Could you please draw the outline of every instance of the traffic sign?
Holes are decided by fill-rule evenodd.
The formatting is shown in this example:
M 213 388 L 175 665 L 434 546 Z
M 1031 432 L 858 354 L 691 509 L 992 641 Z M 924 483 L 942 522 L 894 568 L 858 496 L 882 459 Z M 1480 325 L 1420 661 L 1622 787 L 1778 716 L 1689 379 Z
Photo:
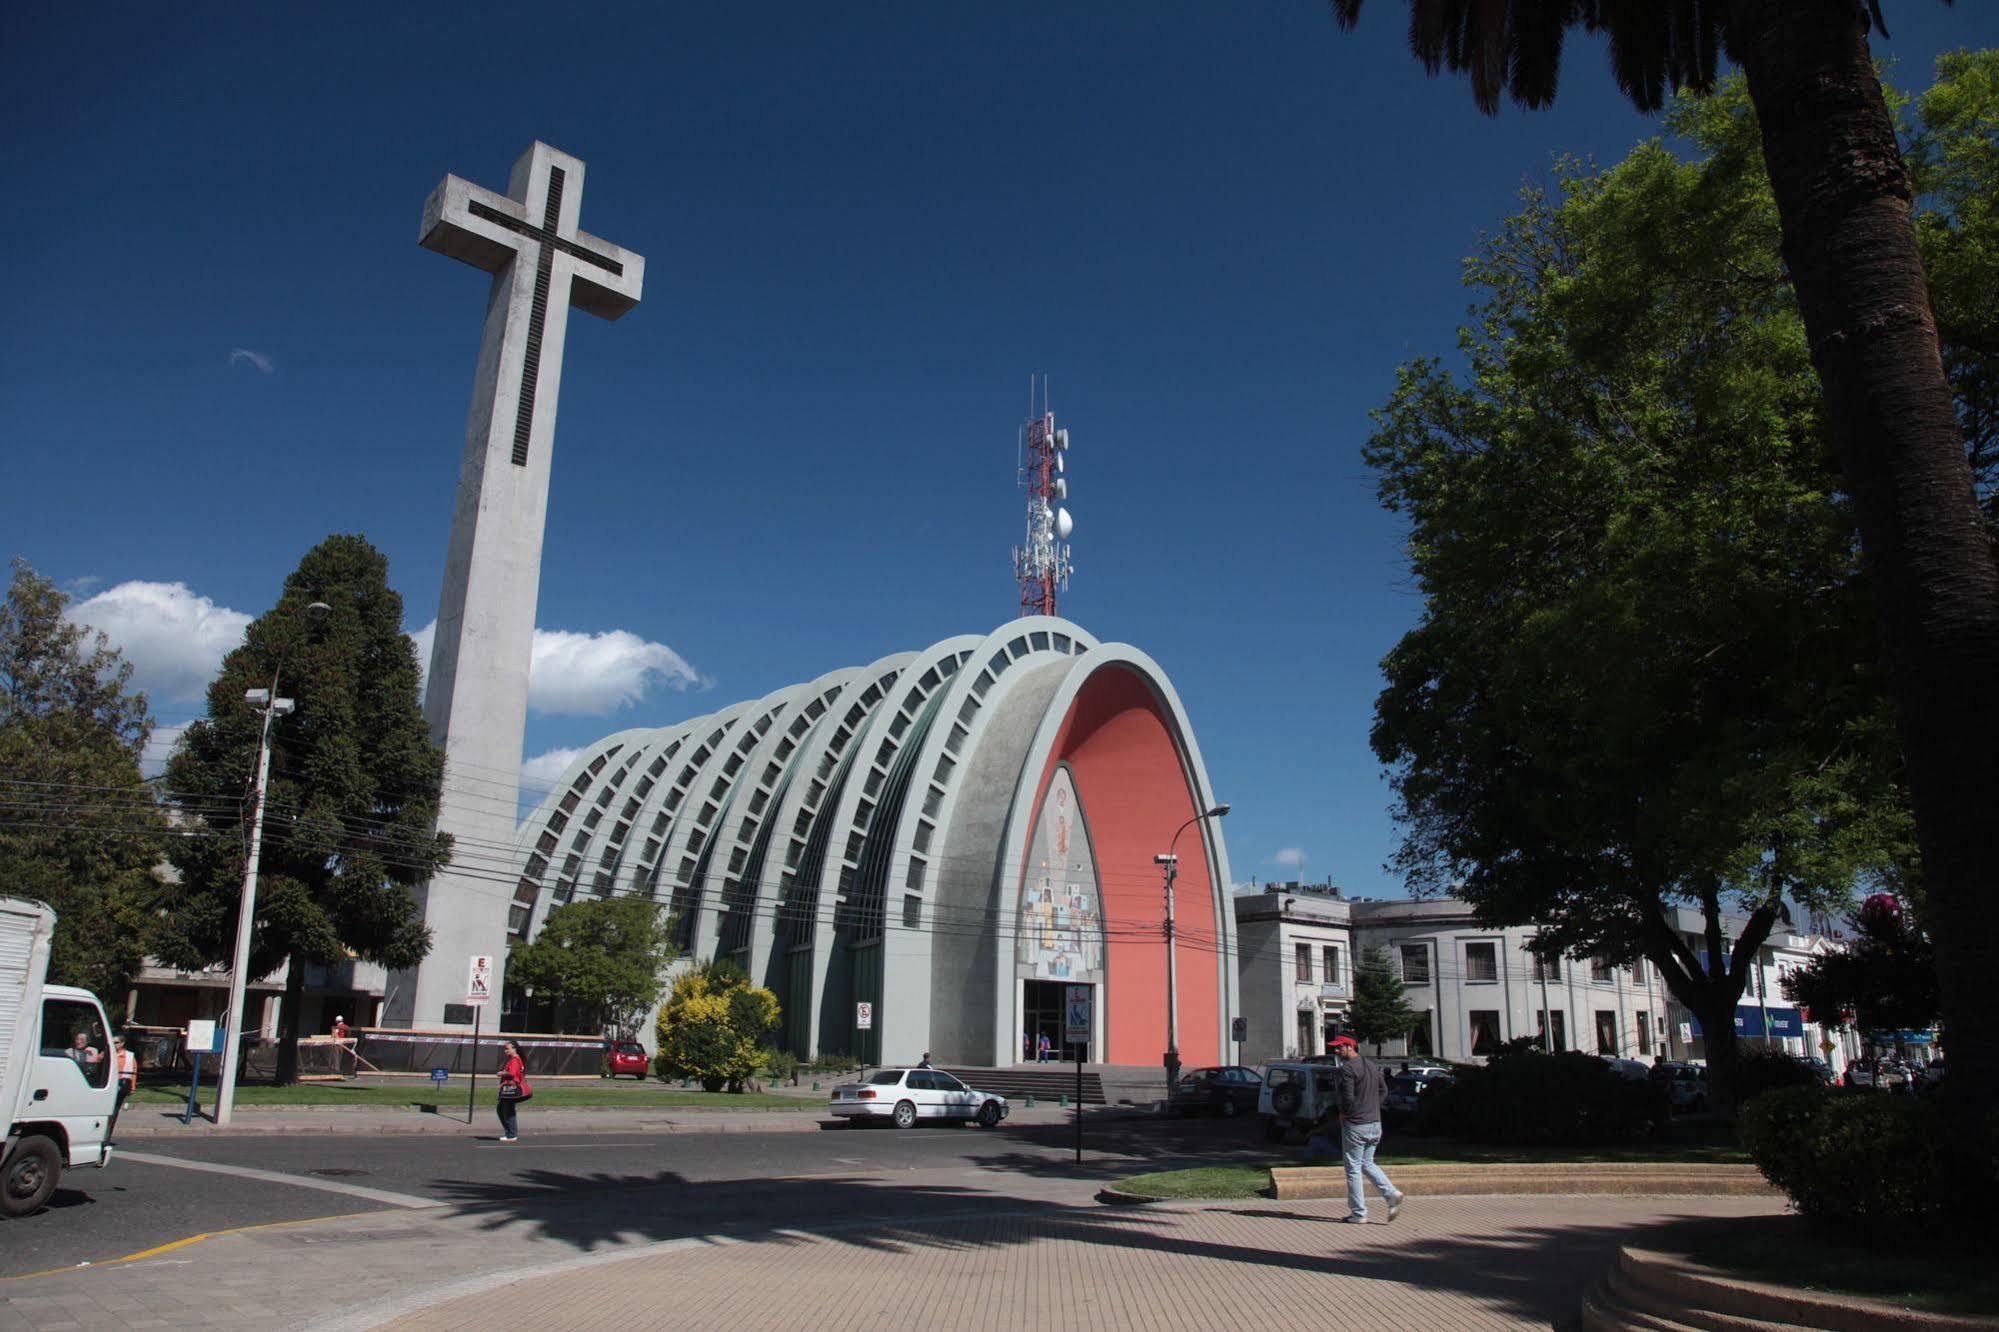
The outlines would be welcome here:
M 1086 984 L 1074 984 L 1067 987 L 1065 1010 L 1065 1043 L 1087 1045 L 1091 1038 L 1093 1010 L 1093 986 Z
M 1822 1039 L 1819 1045 L 1821 1052 L 1825 1055 L 1829 1057 L 1837 1047 L 1833 1041 L 1829 1039 Z
M 1238 1016 L 1232 1019 L 1231 1026 L 1231 1039 L 1237 1043 L 1246 1042 L 1247 1026 L 1245 1017 Z
M 470 958 L 466 1003 L 475 1006 L 482 1006 L 492 998 L 493 969 L 493 959 L 491 955 L 475 955 Z
M 442 1085 L 449 1080 L 450 1072 L 449 1067 L 433 1067 L 430 1071 L 430 1078 L 436 1084 Z
M 859 1030 L 871 1030 L 873 1023 L 873 1013 L 874 1005 L 870 1002 L 857 1002 L 856 1007 L 856 1025 Z

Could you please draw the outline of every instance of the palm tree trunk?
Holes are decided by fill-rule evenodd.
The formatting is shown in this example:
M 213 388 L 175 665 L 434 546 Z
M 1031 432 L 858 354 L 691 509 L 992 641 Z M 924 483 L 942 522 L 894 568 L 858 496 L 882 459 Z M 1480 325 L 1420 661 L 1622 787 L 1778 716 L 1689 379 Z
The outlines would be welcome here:
M 1999 815 L 1999 566 L 1975 507 L 1965 444 L 1942 365 L 1934 319 L 1911 221 L 1912 186 L 1871 59 L 1861 0 L 1735 0 L 1731 52 L 1746 74 L 1782 224 L 1784 254 L 1800 303 L 1847 488 L 1855 503 L 1863 547 L 1874 585 L 1923 857 L 1949 1053 L 1951 1102 L 1967 1111 L 1999 1101 L 1999 1007 L 1990 1003 L 1984 987 L 1999 970 Z
M 274 1081 L 277 1086 L 293 1086 L 298 1080 L 298 1043 L 301 1033 L 305 962 L 299 955 L 293 954 L 287 962 L 287 978 L 281 1004 Z

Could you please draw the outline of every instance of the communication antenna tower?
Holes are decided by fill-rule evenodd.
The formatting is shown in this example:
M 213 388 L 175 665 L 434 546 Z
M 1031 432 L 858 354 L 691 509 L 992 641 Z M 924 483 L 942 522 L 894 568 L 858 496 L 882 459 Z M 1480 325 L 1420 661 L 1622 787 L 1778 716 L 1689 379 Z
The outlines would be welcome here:
M 1021 616 L 1057 614 L 1057 591 L 1066 591 L 1073 567 L 1067 542 L 1075 523 L 1064 503 L 1068 497 L 1066 459 L 1069 449 L 1069 431 L 1056 427 L 1054 414 L 1047 407 L 1046 378 L 1041 382 L 1041 411 L 1036 415 L 1034 381 L 1030 377 L 1030 417 L 1023 426 L 1018 482 L 1028 493 L 1025 545 L 1013 549 L 1014 572 L 1019 585 Z

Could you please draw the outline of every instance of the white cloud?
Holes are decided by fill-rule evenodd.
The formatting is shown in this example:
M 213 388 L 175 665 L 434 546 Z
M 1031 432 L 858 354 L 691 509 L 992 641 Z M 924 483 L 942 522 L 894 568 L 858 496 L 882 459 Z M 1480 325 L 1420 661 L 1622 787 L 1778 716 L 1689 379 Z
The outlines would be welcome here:
M 520 766 L 521 794 L 528 803 L 535 804 L 549 791 L 569 766 L 583 751 L 578 748 L 559 748 L 528 758 Z
M 593 634 L 537 628 L 533 639 L 528 703 L 531 711 L 541 715 L 604 716 L 642 701 L 655 686 L 680 690 L 708 683 L 680 654 L 665 644 L 649 641 L 622 629 Z M 416 642 L 421 666 L 427 673 L 434 643 L 435 621 L 409 635 Z
M 267 376 L 274 373 L 274 360 L 268 354 L 245 348 L 231 348 L 227 359 L 229 365 L 248 364 L 262 374 Z
M 1266 860 L 1265 863 L 1293 869 L 1301 868 L 1307 860 L 1307 853 L 1301 848 L 1293 846 L 1282 848 Z
M 134 666 L 134 684 L 146 691 L 154 704 L 200 702 L 227 652 L 239 644 L 252 617 L 195 594 L 185 584 L 127 581 L 70 606 L 65 613 L 70 620 L 102 631 Z
M 179 738 L 187 728 L 187 724 L 165 725 L 156 724 L 141 757 L 141 772 L 149 778 L 158 776 L 163 772 L 166 762 Z

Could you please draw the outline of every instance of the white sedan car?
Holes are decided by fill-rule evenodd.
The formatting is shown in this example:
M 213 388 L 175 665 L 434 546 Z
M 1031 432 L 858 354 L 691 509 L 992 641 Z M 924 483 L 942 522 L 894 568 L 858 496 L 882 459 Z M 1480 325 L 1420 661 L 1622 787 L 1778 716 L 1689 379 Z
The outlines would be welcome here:
M 987 1128 L 997 1125 L 1010 1111 L 1005 1097 L 974 1090 L 950 1074 L 936 1068 L 880 1069 L 861 1082 L 839 1085 L 831 1092 L 830 1113 L 854 1121 L 878 1118 L 890 1119 L 898 1128 L 911 1128 L 920 1120 L 974 1121 Z

